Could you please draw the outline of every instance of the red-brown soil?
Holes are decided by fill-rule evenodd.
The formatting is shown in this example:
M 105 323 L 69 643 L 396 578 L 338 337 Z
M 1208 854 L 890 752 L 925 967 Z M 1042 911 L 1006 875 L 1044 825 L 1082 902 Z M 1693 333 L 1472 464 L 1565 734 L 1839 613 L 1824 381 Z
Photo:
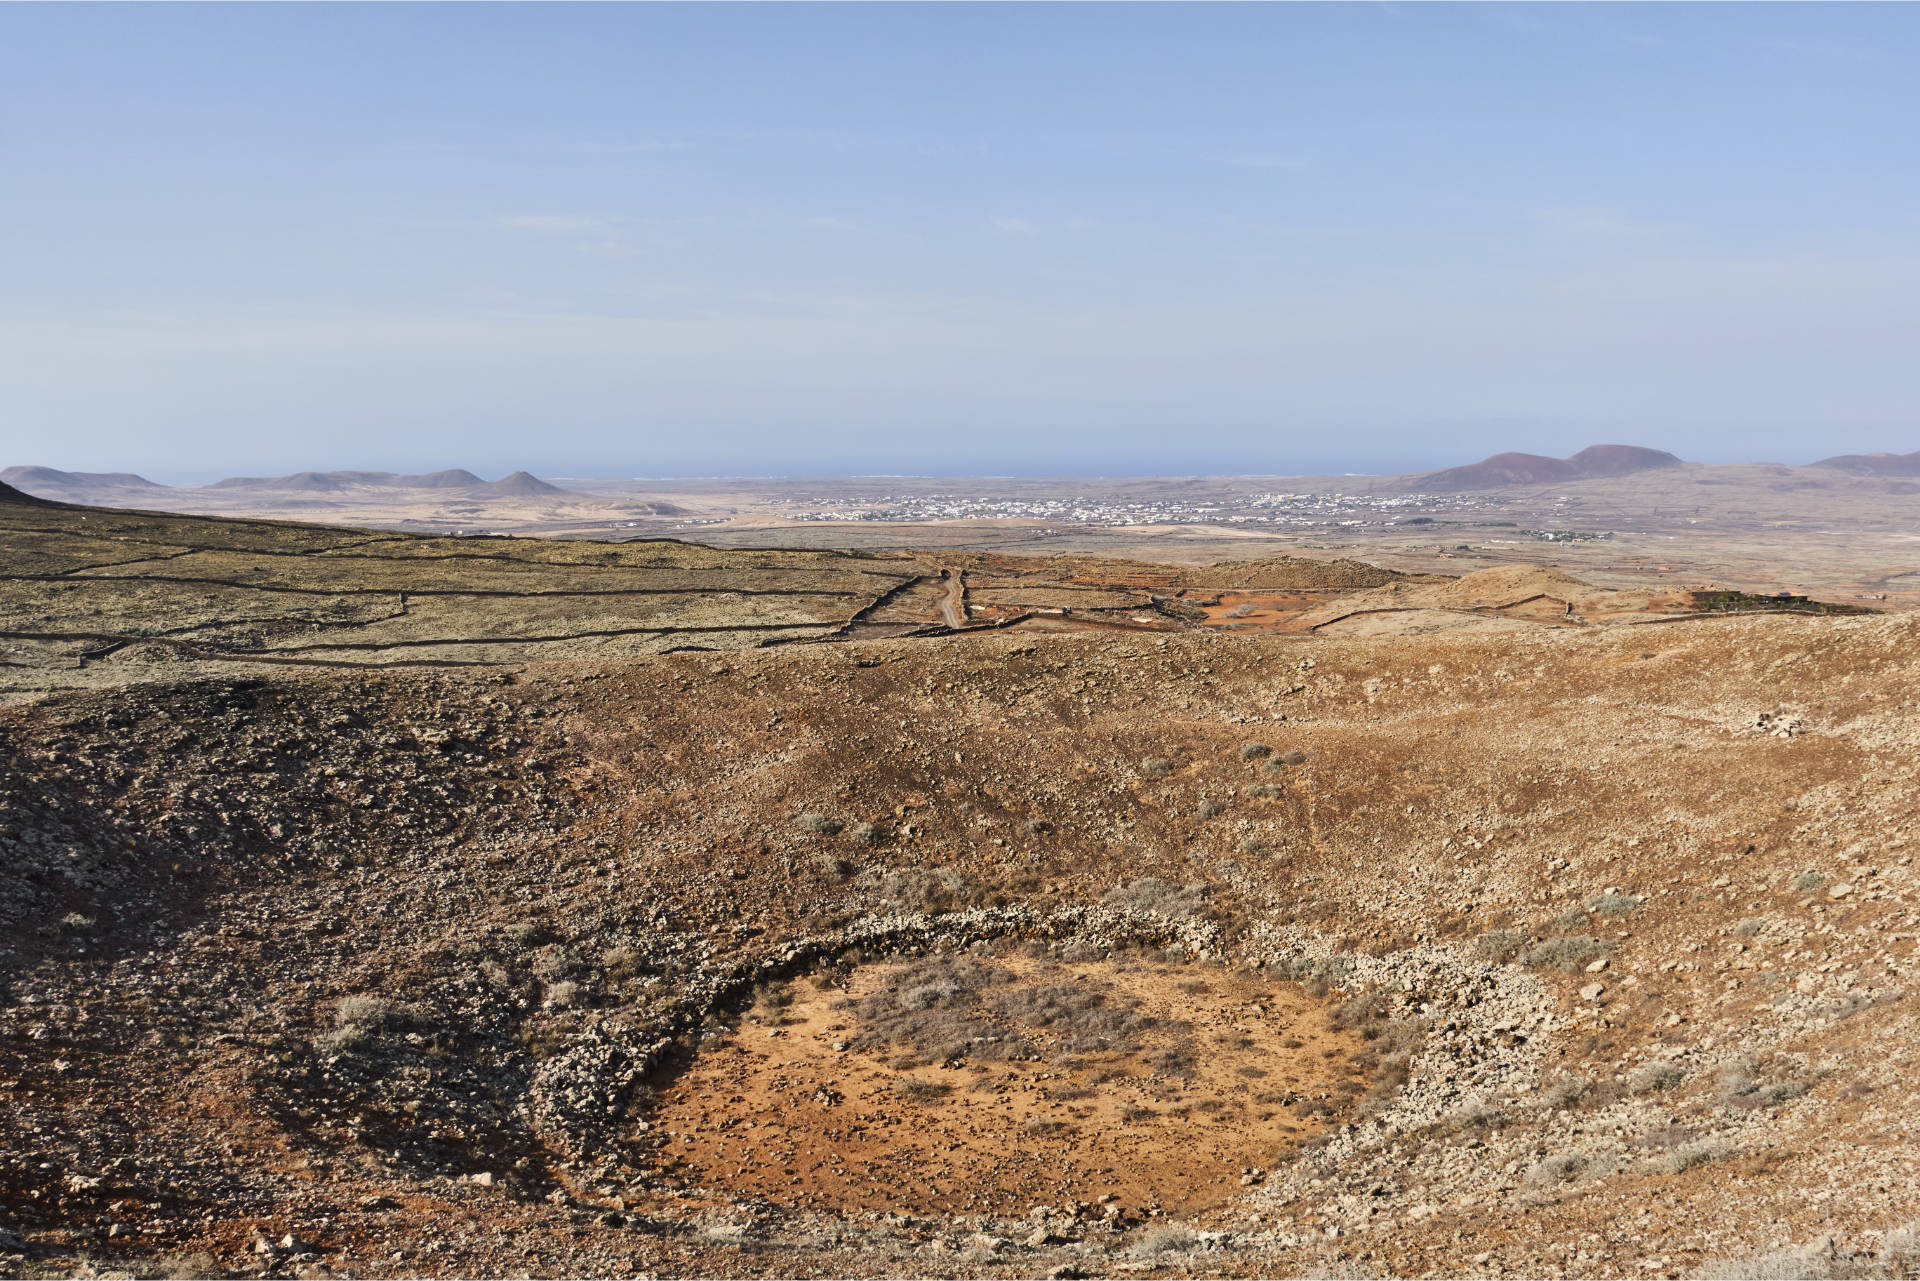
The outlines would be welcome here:
M 1032 1204 L 1099 1200 L 1127 1212 L 1200 1210 L 1241 1193 L 1246 1170 L 1275 1166 L 1303 1142 L 1351 1114 L 1368 1081 L 1352 1059 L 1366 1047 L 1358 1032 L 1333 1026 L 1326 1003 L 1306 999 L 1297 985 L 1123 956 L 1112 962 L 1041 963 L 1014 954 L 989 962 L 1018 980 L 997 992 L 1024 994 L 1056 984 L 1132 1002 L 1159 1023 L 1118 1048 L 1067 1051 L 1071 1034 L 1028 1026 L 1032 1058 L 979 1060 L 962 1057 L 928 1062 L 896 1045 L 861 1045 L 858 1006 L 909 961 L 857 968 L 845 987 L 795 984 L 792 1004 L 742 1025 L 668 1084 L 649 1120 L 665 1134 L 674 1180 L 713 1193 L 818 1209 L 1023 1214 Z M 983 1011 L 982 1025 L 1020 1024 Z

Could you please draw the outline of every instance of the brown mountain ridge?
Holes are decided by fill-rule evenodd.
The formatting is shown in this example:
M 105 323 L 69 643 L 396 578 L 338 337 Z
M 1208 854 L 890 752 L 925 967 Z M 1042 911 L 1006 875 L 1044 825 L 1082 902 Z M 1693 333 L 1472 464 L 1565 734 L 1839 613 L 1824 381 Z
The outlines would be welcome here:
M 1433 472 L 1413 477 L 1409 482 L 1411 488 L 1427 491 L 1464 491 L 1499 487 L 1625 476 L 1642 471 L 1681 465 L 1682 459 L 1668 452 L 1639 446 L 1623 445 L 1594 445 L 1564 459 L 1519 452 L 1500 453 L 1473 464 Z

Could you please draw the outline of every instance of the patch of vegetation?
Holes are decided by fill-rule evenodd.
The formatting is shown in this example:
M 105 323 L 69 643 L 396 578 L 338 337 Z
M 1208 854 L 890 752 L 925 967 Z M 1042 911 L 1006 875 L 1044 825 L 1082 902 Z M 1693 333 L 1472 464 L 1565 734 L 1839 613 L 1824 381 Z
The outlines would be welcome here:
M 1609 893 L 1595 896 L 1588 899 L 1585 904 L 1587 912 L 1598 915 L 1615 917 L 1627 915 L 1641 907 L 1644 901 L 1641 897 L 1625 894 Z
M 1264 759 L 1272 755 L 1273 750 L 1270 745 L 1258 742 L 1249 742 L 1242 745 L 1239 751 L 1240 759 L 1244 762 L 1251 762 Z
M 1791 883 L 1794 889 L 1803 892 L 1811 892 L 1819 889 L 1826 883 L 1826 877 L 1819 872 L 1808 870 L 1795 875 Z
M 1678 1174 L 1703 1164 L 1732 1158 L 1737 1155 L 1737 1149 L 1729 1142 L 1719 1139 L 1705 1139 L 1679 1145 L 1647 1162 L 1647 1168 L 1651 1173 L 1667 1175 Z
M 1370 1072 L 1373 1079 L 1361 1102 L 1362 1115 L 1370 1115 L 1387 1105 L 1408 1079 L 1411 1059 L 1423 1039 L 1424 1027 L 1415 1019 L 1394 1017 L 1389 1001 L 1383 993 L 1375 992 L 1354 996 L 1333 1009 L 1331 1020 L 1335 1027 L 1356 1029 L 1368 1046 L 1353 1057 L 1354 1066 Z
M 843 830 L 843 824 L 828 816 L 816 813 L 804 813 L 796 819 L 796 824 L 801 831 L 814 836 L 834 836 Z
M 1753 1109 L 1776 1107 L 1805 1095 L 1812 1088 L 1809 1083 L 1790 1074 L 1790 1066 L 1778 1063 L 1770 1065 L 1758 1059 L 1743 1059 L 1722 1069 L 1717 1081 L 1717 1096 L 1722 1105 L 1730 1108 Z
M 1671 1089 L 1679 1085 L 1685 1078 L 1685 1072 L 1679 1065 L 1669 1061 L 1656 1061 L 1645 1064 L 1627 1077 L 1626 1085 L 1629 1092 L 1636 1095 L 1644 1095 Z
M 1056 1053 L 1080 1053 L 1134 1048 L 1144 1032 L 1162 1025 L 1160 1021 L 1140 1013 L 1138 1002 L 1128 998 L 1113 1000 L 1102 990 L 1085 985 L 1061 983 L 1007 989 L 992 994 L 988 1001 L 994 1015 L 1024 1029 L 1043 1029 L 1054 1036 Z
M 1691 592 L 1694 608 L 1702 611 L 1725 612 L 1781 612 L 1832 615 L 1853 615 L 1872 614 L 1880 612 L 1867 607 L 1815 600 L 1806 596 L 1784 593 L 1762 595 L 1732 590 L 1713 590 Z
M 1550 1110 L 1570 1109 L 1585 1099 L 1593 1089 L 1594 1083 L 1590 1077 L 1570 1074 L 1561 1076 L 1547 1083 L 1542 1092 L 1542 1102 Z
M 875 897 L 884 903 L 909 911 L 934 912 L 954 911 L 976 904 L 981 897 L 980 886 L 974 878 L 956 868 L 907 868 L 903 869 L 881 869 L 862 879 L 862 884 L 871 885 Z
M 1580 970 L 1593 961 L 1607 956 L 1612 947 L 1606 941 L 1588 936 L 1562 936 L 1543 941 L 1525 953 L 1524 964 L 1534 968 L 1556 968 L 1570 973 Z
M 1143 1013 L 1137 1000 L 1090 984 L 1053 982 L 1023 985 L 1009 971 L 968 956 L 942 956 L 891 969 L 882 988 L 853 1004 L 861 1029 L 853 1044 L 874 1053 L 891 1046 L 909 1048 L 916 1059 L 929 1061 L 1033 1059 L 1044 1045 L 1054 1056 L 1138 1050 L 1149 1032 L 1191 1033 L 1187 1024 L 1156 1019 Z
M 1481 1133 L 1503 1127 L 1508 1117 L 1502 1109 L 1475 1098 L 1449 1113 L 1442 1120 L 1442 1125 L 1449 1130 L 1466 1133 Z
M 1156 877 L 1144 877 L 1112 888 L 1101 897 L 1102 904 L 1114 908 L 1175 918 L 1200 916 L 1208 913 L 1210 888 L 1199 881 L 1176 887 Z
M 1493 930 L 1483 935 L 1475 941 L 1475 954 L 1480 960 L 1492 964 L 1502 964 L 1514 958 L 1525 945 L 1525 936 L 1513 930 Z
M 1174 763 L 1169 759 L 1162 757 L 1148 757 L 1141 761 L 1139 771 L 1144 778 L 1159 779 L 1171 776 L 1175 769 Z
M 1618 1170 L 1618 1161 L 1611 1155 L 1587 1149 L 1576 1149 L 1546 1156 L 1526 1174 L 1527 1181 L 1536 1184 L 1557 1184 L 1581 1179 L 1603 1177 Z
M 1187 1229 L 1169 1226 L 1149 1229 L 1135 1245 L 1134 1250 L 1137 1255 L 1151 1257 L 1190 1251 L 1197 1245 L 1198 1239 Z
M 926 1104 L 943 1100 L 952 1088 L 946 1084 L 915 1077 L 901 1077 L 894 1082 L 894 1090 L 897 1096 L 907 1102 Z
M 361 1048 L 383 1031 L 398 1023 L 404 1014 L 404 1010 L 381 997 L 370 994 L 356 994 L 343 999 L 335 1006 L 332 1029 L 315 1038 L 315 1049 L 324 1055 L 339 1054 Z

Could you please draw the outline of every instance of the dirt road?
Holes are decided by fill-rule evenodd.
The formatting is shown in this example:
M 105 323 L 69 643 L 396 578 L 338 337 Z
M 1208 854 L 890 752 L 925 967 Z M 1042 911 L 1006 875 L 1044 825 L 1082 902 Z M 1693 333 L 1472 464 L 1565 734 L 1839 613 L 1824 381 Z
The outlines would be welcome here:
M 948 568 L 942 571 L 947 581 L 947 590 L 940 602 L 940 610 L 946 625 L 957 629 L 966 625 L 967 619 L 964 601 L 964 570 Z

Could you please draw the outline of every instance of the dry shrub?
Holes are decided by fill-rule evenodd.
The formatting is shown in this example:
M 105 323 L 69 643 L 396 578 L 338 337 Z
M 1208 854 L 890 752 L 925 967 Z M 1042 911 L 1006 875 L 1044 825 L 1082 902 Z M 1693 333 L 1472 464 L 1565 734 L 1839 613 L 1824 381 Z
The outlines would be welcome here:
M 1176 1029 L 1185 1025 L 1169 1025 L 1139 1012 L 1138 1002 L 1127 997 L 1114 1002 L 1103 991 L 1076 984 L 1053 984 L 1003 990 L 989 997 L 992 1013 L 1022 1029 L 1044 1029 L 1055 1038 L 1057 1050 L 1066 1054 L 1136 1049 L 1145 1032 L 1164 1026 Z
M 1501 964 L 1509 961 L 1520 952 L 1525 943 L 1524 936 L 1512 930 L 1494 930 L 1482 935 L 1475 943 L 1475 954 L 1482 961 L 1491 964 Z
M 1198 1240 L 1190 1231 L 1178 1227 L 1166 1226 L 1151 1229 L 1143 1235 L 1134 1248 L 1135 1253 L 1142 1256 L 1157 1256 L 1190 1251 L 1198 1244 Z
M 952 1088 L 947 1084 L 914 1077 L 901 1077 L 894 1083 L 894 1090 L 897 1096 L 906 1102 L 921 1103 L 931 1103 L 943 1100 Z
M 1636 1095 L 1643 1095 L 1673 1088 L 1681 1083 L 1686 1073 L 1679 1065 L 1669 1061 L 1656 1061 L 1645 1064 L 1630 1075 L 1626 1082 L 1629 1092 Z
M 1441 1122 L 1445 1127 L 1456 1132 L 1479 1133 L 1504 1127 L 1508 1119 L 1506 1113 L 1497 1106 L 1475 1099 L 1448 1113 Z
M 1738 1154 L 1733 1145 L 1725 1140 L 1708 1138 L 1679 1145 L 1645 1163 L 1649 1171 L 1656 1174 L 1673 1175 L 1706 1163 L 1728 1159 Z
M 645 969 L 645 959 L 638 950 L 628 944 L 616 944 L 603 949 L 600 958 L 601 967 L 608 981 L 614 983 L 622 983 L 635 977 Z
M 1587 912 L 1599 915 L 1616 917 L 1629 914 L 1641 907 L 1644 900 L 1634 895 L 1611 893 L 1594 896 L 1588 899 L 1585 904 Z
M 785 1022 L 784 1012 L 792 1005 L 795 998 L 790 985 L 775 983 L 763 983 L 756 986 L 753 992 L 753 1014 L 763 1024 L 778 1025 Z
M 334 1008 L 333 1029 L 315 1038 L 315 1047 L 321 1054 L 338 1054 L 362 1047 L 403 1017 L 403 1009 L 380 997 L 370 994 L 356 994 L 342 999 Z
M 1421 1042 L 1424 1030 L 1418 1020 L 1395 1018 L 1385 994 L 1376 992 L 1354 996 L 1334 1009 L 1331 1020 L 1336 1027 L 1356 1029 L 1369 1046 L 1353 1057 L 1355 1065 L 1372 1073 L 1373 1080 L 1362 1102 L 1363 1114 L 1370 1115 L 1387 1105 L 1408 1079 L 1412 1055 Z
M 1717 1281 L 1824 1281 L 1829 1278 L 1899 1278 L 1920 1275 L 1920 1221 L 1880 1233 L 1877 1245 L 1862 1244 L 1856 1248 L 1842 1248 L 1830 1237 L 1822 1237 L 1810 1246 L 1776 1251 L 1744 1259 L 1708 1261 L 1700 1269 L 1699 1276 Z
M 1724 1107 L 1746 1109 L 1775 1107 L 1805 1095 L 1811 1088 L 1810 1083 L 1793 1077 L 1793 1066 L 1785 1062 L 1748 1058 L 1723 1067 L 1717 1081 L 1717 1098 Z
M 910 911 L 935 912 L 958 910 L 971 905 L 980 898 L 980 887 L 973 877 L 955 868 L 912 868 L 880 870 L 874 889 L 875 897 L 887 904 Z
M 816 813 L 805 813 L 797 817 L 796 824 L 802 832 L 817 836 L 832 836 L 843 830 L 843 824 L 828 816 Z
M 1141 761 L 1139 771 L 1144 778 L 1155 779 L 1170 777 L 1174 772 L 1174 763 L 1165 757 L 1148 757 Z
M 1589 1177 L 1600 1177 L 1611 1171 L 1611 1162 L 1588 1150 L 1574 1150 L 1546 1156 L 1525 1175 L 1528 1182 L 1538 1184 L 1556 1184 Z
M 1604 940 L 1588 936 L 1563 936 L 1549 939 L 1537 945 L 1525 954 L 1524 963 L 1534 968 L 1550 967 L 1573 973 L 1589 963 L 1608 955 L 1612 946 Z
M 1204 915 L 1208 909 L 1209 888 L 1203 883 L 1195 882 L 1177 888 L 1158 878 L 1144 877 L 1131 882 L 1113 887 L 1102 896 L 1102 905 L 1136 912 L 1153 913 L 1167 917 L 1188 917 Z
M 1594 1083 L 1591 1078 L 1578 1075 L 1564 1075 L 1548 1083 L 1542 1091 L 1542 1103 L 1551 1110 L 1560 1110 L 1573 1107 L 1587 1097 L 1592 1090 Z
M 1251 762 L 1265 759 L 1271 756 L 1273 750 L 1270 745 L 1258 742 L 1249 742 L 1242 745 L 1239 752 L 1240 759 L 1245 762 Z

